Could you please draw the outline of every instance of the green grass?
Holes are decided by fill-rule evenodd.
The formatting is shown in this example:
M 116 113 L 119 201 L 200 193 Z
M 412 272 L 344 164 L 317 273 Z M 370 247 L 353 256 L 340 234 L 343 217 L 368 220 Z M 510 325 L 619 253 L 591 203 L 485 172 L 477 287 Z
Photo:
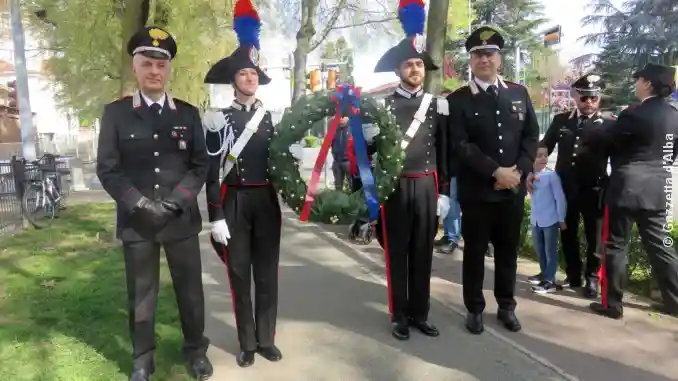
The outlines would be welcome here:
M 126 290 L 122 251 L 113 238 L 115 211 L 113 203 L 73 204 L 50 229 L 25 231 L 13 236 L 0 237 L 0 380 L 25 381 L 108 381 L 127 380 L 131 364 L 131 346 L 127 329 Z M 190 380 L 184 370 L 181 352 L 182 338 L 177 310 L 168 270 L 163 264 L 156 322 L 157 347 L 155 379 L 166 381 Z

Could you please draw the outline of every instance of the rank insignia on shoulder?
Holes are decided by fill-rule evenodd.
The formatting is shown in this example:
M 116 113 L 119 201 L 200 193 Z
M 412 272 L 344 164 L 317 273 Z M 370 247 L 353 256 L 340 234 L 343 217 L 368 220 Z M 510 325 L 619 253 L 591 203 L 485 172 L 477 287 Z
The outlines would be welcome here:
M 449 105 L 447 99 L 443 97 L 438 97 L 437 100 L 437 110 L 438 114 L 443 115 L 449 115 Z

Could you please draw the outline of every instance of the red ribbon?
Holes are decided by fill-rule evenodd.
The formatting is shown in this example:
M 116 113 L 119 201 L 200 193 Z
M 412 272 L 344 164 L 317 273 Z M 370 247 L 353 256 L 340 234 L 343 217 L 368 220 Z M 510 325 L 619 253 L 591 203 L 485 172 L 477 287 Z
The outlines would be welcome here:
M 605 254 L 606 250 L 605 247 L 606 243 L 609 233 L 609 218 L 608 209 L 609 208 L 605 207 L 604 212 L 603 226 L 602 233 L 602 253 L 601 264 L 597 274 L 599 280 L 599 284 L 601 288 L 601 302 L 604 307 L 608 308 L 607 299 L 607 279 L 605 259 L 606 255 Z
M 325 138 L 321 147 L 312 172 L 312 176 L 307 188 L 307 193 L 305 199 L 305 203 L 298 221 L 307 222 L 310 215 L 312 205 L 314 201 L 323 167 L 326 160 L 329 149 L 333 141 L 337 128 L 342 117 L 342 114 L 338 104 L 333 118 L 329 126 Z M 334 96 L 332 100 L 334 101 Z

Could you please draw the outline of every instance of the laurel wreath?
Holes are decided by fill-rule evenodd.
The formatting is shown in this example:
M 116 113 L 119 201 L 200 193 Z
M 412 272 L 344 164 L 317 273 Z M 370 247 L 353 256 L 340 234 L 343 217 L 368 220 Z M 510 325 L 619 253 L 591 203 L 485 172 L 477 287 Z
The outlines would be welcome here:
M 270 146 L 269 157 L 269 171 L 272 182 L 285 203 L 299 215 L 306 199 L 307 185 L 300 174 L 298 161 L 289 153 L 289 146 L 302 140 L 313 124 L 325 118 L 334 116 L 337 106 L 330 92 L 324 91 L 303 97 L 290 108 L 286 110 L 281 120 L 276 127 Z M 379 201 L 382 205 L 394 190 L 396 181 L 402 169 L 404 153 L 401 147 L 402 134 L 393 116 L 373 97 L 362 95 L 360 102 L 360 110 L 363 124 L 372 123 L 379 127 L 379 133 L 376 137 L 377 147 L 376 157 L 377 161 L 374 176 Z M 351 193 L 323 188 L 316 194 L 311 209 L 309 220 L 315 222 L 338 224 L 351 224 L 357 217 L 368 214 L 362 191 Z

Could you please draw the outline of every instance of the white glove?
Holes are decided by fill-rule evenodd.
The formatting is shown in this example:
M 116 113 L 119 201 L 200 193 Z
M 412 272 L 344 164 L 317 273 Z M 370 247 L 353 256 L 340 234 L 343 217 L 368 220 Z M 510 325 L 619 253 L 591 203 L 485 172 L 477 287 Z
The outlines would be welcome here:
M 203 116 L 202 121 L 203 126 L 209 131 L 218 131 L 222 129 L 227 123 L 224 113 L 220 111 L 207 110 Z
M 228 241 L 231 237 L 230 236 L 230 232 L 225 220 L 219 220 L 212 223 L 211 233 L 214 240 L 226 246 Z
M 450 207 L 450 198 L 447 196 L 443 195 L 439 195 L 438 197 L 437 204 L 437 216 L 442 217 L 446 217 L 449 211 Z
M 374 139 L 379 133 L 380 132 L 379 127 L 373 124 L 364 124 L 362 125 L 363 133 L 364 137 L 367 143 L 369 144 L 373 143 Z
M 288 150 L 293 157 L 298 161 L 301 161 L 303 158 L 303 147 L 299 144 L 296 143 L 289 146 Z

